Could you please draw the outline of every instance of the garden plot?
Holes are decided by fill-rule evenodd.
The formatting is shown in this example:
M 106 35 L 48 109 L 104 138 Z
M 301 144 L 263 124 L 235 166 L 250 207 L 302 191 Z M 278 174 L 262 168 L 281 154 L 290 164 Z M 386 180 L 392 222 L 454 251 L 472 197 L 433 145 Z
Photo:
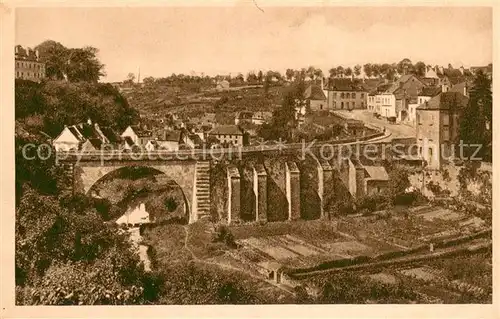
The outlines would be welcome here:
M 329 243 L 325 243 L 323 246 L 328 249 L 329 252 L 344 258 L 350 258 L 356 256 L 362 255 L 366 255 L 370 254 L 374 249 L 370 247 L 357 241 L 345 241 L 343 242 Z
M 422 280 L 426 282 L 435 281 L 440 278 L 436 275 L 436 274 L 425 267 L 419 267 L 415 268 L 405 269 L 398 271 L 402 274 L 406 276 L 414 278 L 418 280 Z
M 448 209 L 443 208 L 441 209 L 437 209 L 422 213 L 417 215 L 420 216 L 424 218 L 424 220 L 429 221 L 433 221 L 434 219 L 438 219 L 450 221 L 456 221 L 461 219 L 464 217 L 462 213 L 454 212 Z

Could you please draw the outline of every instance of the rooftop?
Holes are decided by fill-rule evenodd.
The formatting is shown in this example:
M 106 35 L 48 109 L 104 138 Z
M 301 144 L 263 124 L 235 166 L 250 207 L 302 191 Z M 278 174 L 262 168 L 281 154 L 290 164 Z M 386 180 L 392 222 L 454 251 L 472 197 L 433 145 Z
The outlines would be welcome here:
M 305 99 L 318 100 L 326 100 L 326 97 L 323 91 L 319 85 L 311 84 L 306 89 L 304 93 L 304 97 Z
M 211 135 L 243 135 L 243 132 L 238 126 L 234 125 L 221 125 L 213 128 L 210 132 Z
M 422 104 L 417 107 L 418 110 L 451 110 L 462 109 L 466 107 L 469 100 L 466 96 L 461 93 L 457 92 L 443 92 L 432 98 L 429 101 Z

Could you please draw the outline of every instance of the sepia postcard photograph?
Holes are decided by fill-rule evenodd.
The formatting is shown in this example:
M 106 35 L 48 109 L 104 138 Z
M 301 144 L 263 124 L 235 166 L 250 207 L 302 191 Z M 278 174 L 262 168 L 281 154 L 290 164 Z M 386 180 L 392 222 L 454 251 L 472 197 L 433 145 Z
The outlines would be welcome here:
M 3 229 L 13 235 L 2 241 L 13 262 L 2 262 L 12 287 L 11 309 L 53 309 L 33 306 L 109 306 L 142 306 L 136 314 L 156 306 L 203 305 L 303 305 L 302 312 L 315 305 L 429 305 L 493 305 L 493 113 L 494 5 L 395 5 L 375 3 L 279 3 L 259 0 L 186 4 L 162 2 L 126 6 L 127 2 L 76 6 L 65 2 L 2 4 L 2 11 L 13 29 L 2 43 L 2 82 L 3 114 L 10 129 L 3 132 L 13 160 L 1 165 L 13 178 L 2 183 L 2 201 Z M 406 309 L 406 317 L 418 315 Z M 325 317 L 335 314 L 324 309 Z

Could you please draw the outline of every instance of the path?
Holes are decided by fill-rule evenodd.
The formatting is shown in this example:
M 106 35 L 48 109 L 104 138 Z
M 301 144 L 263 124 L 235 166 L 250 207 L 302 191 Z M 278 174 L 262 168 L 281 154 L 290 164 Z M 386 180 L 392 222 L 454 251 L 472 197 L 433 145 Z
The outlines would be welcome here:
M 218 262 L 211 261 L 198 258 L 194 253 L 189 247 L 188 243 L 189 237 L 189 231 L 188 226 L 182 226 L 185 232 L 184 247 L 191 255 L 194 261 L 197 262 L 215 266 L 225 269 L 230 270 L 241 272 L 253 278 L 266 283 L 275 287 L 290 294 L 295 295 L 295 293 L 291 290 L 286 288 L 282 285 L 280 285 L 274 282 L 253 274 L 252 272 L 225 264 Z
M 353 110 L 351 111 L 335 111 L 336 114 L 342 117 L 360 120 L 365 123 L 370 124 L 377 127 L 381 129 L 385 129 L 391 133 L 391 138 L 401 138 L 416 137 L 416 132 L 415 128 L 405 124 L 393 124 L 384 119 L 375 118 L 372 113 L 366 110 Z

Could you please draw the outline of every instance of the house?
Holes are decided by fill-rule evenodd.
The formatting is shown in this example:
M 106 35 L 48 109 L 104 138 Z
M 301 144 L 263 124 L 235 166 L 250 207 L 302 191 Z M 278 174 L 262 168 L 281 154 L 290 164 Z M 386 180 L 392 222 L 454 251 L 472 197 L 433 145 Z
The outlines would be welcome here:
M 347 160 L 348 188 L 349 191 L 354 198 L 360 198 L 367 195 L 373 195 L 381 193 L 387 189 L 389 181 L 389 176 L 384 166 L 373 163 L 363 164 L 360 159 L 352 157 Z
M 468 97 L 471 85 L 465 81 L 464 82 L 458 83 L 452 86 L 450 90 L 448 91 L 453 92 L 458 92 Z
M 235 119 L 235 125 L 239 125 L 241 124 L 248 123 L 246 124 L 252 123 L 253 112 L 249 111 L 241 111 L 237 113 Z
M 263 125 L 261 124 L 267 123 L 271 120 L 273 115 L 272 112 L 258 111 L 259 112 L 254 112 L 252 118 L 252 124 L 259 125 Z
M 413 127 L 417 126 L 416 125 L 416 110 L 418 106 L 424 103 L 440 93 L 441 93 L 444 86 L 432 86 L 428 87 L 424 87 L 420 90 L 418 95 L 416 99 L 412 97 L 408 105 L 408 115 L 405 122 Z
M 181 140 L 181 133 L 180 131 L 172 130 L 159 130 L 161 131 L 157 132 L 157 136 L 155 140 L 156 144 L 157 150 L 176 151 L 179 149 L 179 144 Z
M 188 132 L 184 134 L 183 135 L 183 140 L 184 144 L 193 149 L 200 148 L 202 148 L 204 143 L 202 139 L 201 139 L 199 135 L 192 133 L 188 133 Z
M 314 84 L 310 84 L 306 89 L 303 96 L 306 101 L 306 105 L 313 111 L 327 110 L 328 106 L 327 102 L 327 98 L 321 86 Z
M 231 144 L 235 146 L 243 146 L 247 144 L 244 137 L 245 135 L 244 131 L 236 125 L 221 125 L 213 128 L 207 135 L 217 138 L 221 144 Z
M 83 150 L 87 151 L 96 150 L 100 150 L 104 144 L 118 144 L 116 134 L 112 133 L 112 130 L 108 128 L 102 129 L 97 123 L 93 123 L 90 119 L 85 123 L 69 126 L 65 126 L 62 131 L 52 142 L 56 151 L 70 151 Z
M 350 79 L 335 78 L 329 80 L 326 89 L 327 93 L 328 109 L 331 110 L 340 110 L 344 109 L 348 110 L 357 109 L 367 109 L 367 97 L 368 93 L 358 81 Z
M 416 99 L 420 90 L 426 85 L 414 75 L 410 74 L 402 75 L 397 81 L 396 81 L 383 93 L 376 96 L 380 99 L 380 115 L 392 121 L 405 121 L 408 114 L 408 105 L 411 99 Z
M 216 90 L 219 91 L 228 91 L 230 86 L 230 85 L 229 81 L 225 80 L 218 81 L 216 85 Z
M 131 126 L 129 125 L 124 131 L 121 135 L 121 138 L 130 137 L 134 145 L 143 146 L 141 145 L 146 145 L 149 140 L 153 139 L 151 131 L 141 129 L 139 126 Z
M 442 92 L 417 107 L 416 114 L 416 136 L 419 156 L 427 162 L 427 167 L 436 169 L 440 168 L 444 161 L 452 155 L 454 150 L 454 144 L 457 140 L 459 132 L 460 115 L 462 111 L 468 104 L 468 97 L 459 92 Z
M 37 50 L 32 50 L 29 48 L 24 49 L 21 45 L 15 45 L 15 78 L 18 79 L 31 80 L 29 81 L 39 82 L 46 77 L 46 67 L 45 63 L 40 60 L 39 51 Z

